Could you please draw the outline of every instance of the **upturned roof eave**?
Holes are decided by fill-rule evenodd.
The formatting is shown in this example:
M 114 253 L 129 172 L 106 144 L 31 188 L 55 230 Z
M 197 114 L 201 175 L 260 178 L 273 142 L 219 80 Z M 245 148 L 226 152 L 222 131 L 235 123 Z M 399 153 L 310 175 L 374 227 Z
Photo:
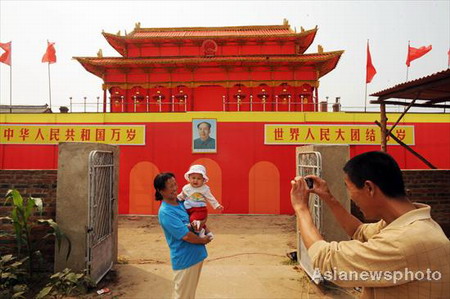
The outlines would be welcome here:
M 194 63 L 217 62 L 225 63 L 230 62 L 290 62 L 325 61 L 337 56 L 341 56 L 345 51 L 333 51 L 321 53 L 313 53 L 300 55 L 284 56 L 272 56 L 268 55 L 254 56 L 239 56 L 233 57 L 229 56 L 223 57 L 196 57 L 174 58 L 147 58 L 149 57 L 142 58 L 106 57 L 72 57 L 79 61 L 89 62 L 90 63 L 97 66 L 106 66 L 110 64 L 119 65 L 157 64 L 169 64 L 174 63 L 178 64 L 183 63 Z M 106 60 L 110 60 L 106 64 Z
M 324 76 L 335 68 L 340 58 L 344 51 L 335 51 L 321 54 L 323 56 L 318 59 L 311 60 L 309 56 L 318 54 L 299 55 L 304 59 L 288 59 L 284 58 L 267 60 L 262 58 L 258 60 L 253 59 L 253 60 L 220 60 L 208 58 L 202 58 L 178 60 L 169 60 L 165 61 L 157 60 L 148 60 L 139 59 L 138 64 L 136 59 L 130 59 L 118 57 L 105 57 L 101 58 L 95 57 L 72 57 L 76 60 L 88 71 L 101 78 L 105 69 L 108 68 L 120 67 L 125 68 L 133 68 L 146 67 L 144 65 L 164 67 L 180 67 L 182 64 L 192 66 L 196 64 L 201 64 L 206 62 L 225 63 L 231 62 L 236 63 L 241 63 L 242 67 L 251 63 L 258 64 L 261 66 L 261 62 L 268 66 L 272 66 L 275 64 L 282 62 L 288 62 L 301 64 L 309 62 L 317 68 L 318 72 L 319 78 Z M 102 63 L 94 62 L 93 59 L 98 60 L 112 59 L 118 61 L 115 63 Z
M 124 56 L 126 56 L 126 42 L 122 39 L 118 38 L 121 36 L 103 32 L 102 33 L 102 34 L 110 45 L 121 55 Z
M 344 52 L 345 51 L 340 51 L 342 52 L 341 55 L 335 56 L 330 59 L 330 60 L 322 62 L 322 64 L 323 65 L 319 66 L 319 73 L 318 78 L 320 78 L 324 76 L 336 68 L 337 64 L 338 64 L 341 57 Z

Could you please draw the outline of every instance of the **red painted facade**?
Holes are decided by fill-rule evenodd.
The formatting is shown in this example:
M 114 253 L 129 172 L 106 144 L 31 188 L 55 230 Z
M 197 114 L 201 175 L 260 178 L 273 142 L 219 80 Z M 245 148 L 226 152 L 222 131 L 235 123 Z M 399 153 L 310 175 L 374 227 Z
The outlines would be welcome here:
M 150 117 L 143 123 L 137 122 L 132 124 L 143 124 L 146 128 L 146 146 L 120 146 L 120 183 L 119 209 L 121 214 L 155 214 L 157 207 L 152 200 L 153 193 L 152 179 L 155 174 L 161 171 L 170 171 L 176 174 L 180 185 L 184 184 L 183 174 L 192 163 L 201 163 L 207 166 L 212 190 L 226 207 L 225 213 L 249 213 L 288 214 L 292 212 L 288 197 L 291 179 L 295 174 L 295 145 L 264 145 L 264 125 L 271 122 L 221 121 L 225 111 L 218 119 L 218 152 L 210 154 L 193 154 L 191 144 L 191 122 L 156 121 Z M 448 150 L 450 142 L 450 123 L 441 122 L 433 123 L 414 122 L 405 124 L 415 125 L 415 144 L 413 148 L 426 157 L 440 169 L 450 169 L 450 154 Z M 56 169 L 58 149 L 56 145 L 0 145 L 0 169 Z M 403 169 L 422 169 L 427 168 L 423 163 L 399 146 L 388 146 L 389 151 L 396 159 Z M 349 148 L 351 156 L 370 150 L 379 150 L 379 145 L 356 145 Z M 361 124 L 361 122 L 338 122 L 342 124 Z M 367 116 L 377 118 L 377 114 L 367 114 Z M 308 114 L 299 113 L 302 117 L 307 118 Z M 194 113 L 185 116 L 196 118 Z M 170 117 L 171 113 L 165 113 L 164 116 Z M 132 118 L 132 113 L 125 116 Z M 96 124 L 113 124 L 109 122 Z

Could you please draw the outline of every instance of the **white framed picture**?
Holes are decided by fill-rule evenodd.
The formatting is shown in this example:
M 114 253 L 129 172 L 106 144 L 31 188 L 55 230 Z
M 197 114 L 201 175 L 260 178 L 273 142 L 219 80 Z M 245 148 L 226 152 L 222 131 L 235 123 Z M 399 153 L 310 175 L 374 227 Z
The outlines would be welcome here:
M 217 119 L 192 119 L 192 149 L 193 153 L 217 153 Z

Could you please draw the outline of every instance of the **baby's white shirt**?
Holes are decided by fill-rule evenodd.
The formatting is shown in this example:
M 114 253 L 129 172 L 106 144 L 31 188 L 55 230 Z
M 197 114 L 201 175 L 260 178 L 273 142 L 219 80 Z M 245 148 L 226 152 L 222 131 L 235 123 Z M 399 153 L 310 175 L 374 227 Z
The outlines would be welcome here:
M 177 196 L 179 200 L 185 200 L 184 204 L 186 208 L 197 207 L 203 207 L 207 206 L 206 202 L 209 202 L 214 209 L 216 209 L 221 205 L 212 194 L 209 187 L 205 183 L 200 187 L 194 187 L 189 184 L 187 184 L 182 188 L 182 192 Z

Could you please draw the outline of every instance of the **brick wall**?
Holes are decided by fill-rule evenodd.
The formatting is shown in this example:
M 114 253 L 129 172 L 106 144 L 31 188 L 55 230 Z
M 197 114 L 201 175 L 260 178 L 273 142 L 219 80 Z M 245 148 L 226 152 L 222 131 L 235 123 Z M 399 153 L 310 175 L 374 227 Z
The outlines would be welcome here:
M 450 238 L 450 170 L 402 170 L 407 195 L 412 202 L 418 202 L 430 205 L 431 207 L 431 216 L 442 228 L 448 237 Z M 351 206 L 351 213 L 364 222 L 368 222 L 358 207 L 352 201 Z
M 4 206 L 5 196 L 8 190 L 12 189 L 16 189 L 21 193 L 22 197 L 26 198 L 30 196 L 43 199 L 43 213 L 39 218 L 55 220 L 56 204 L 57 170 L 0 170 L 0 196 L 1 200 L 0 211 L 0 217 L 9 216 L 12 209 L 11 202 Z M 54 239 L 50 238 L 43 242 L 40 248 L 44 257 L 44 268 L 52 271 L 54 256 Z M 16 254 L 16 242 L 14 236 L 2 236 L 0 239 L 0 255 L 8 253 Z M 12 225 L 8 221 L 4 220 L 0 222 L 0 232 L 5 232 L 14 234 Z M 47 232 L 47 228 L 42 226 L 35 229 L 33 237 L 40 240 Z
M 408 197 L 411 201 L 424 203 L 430 205 L 432 218 L 441 226 L 448 237 L 450 237 L 450 170 L 402 170 Z

